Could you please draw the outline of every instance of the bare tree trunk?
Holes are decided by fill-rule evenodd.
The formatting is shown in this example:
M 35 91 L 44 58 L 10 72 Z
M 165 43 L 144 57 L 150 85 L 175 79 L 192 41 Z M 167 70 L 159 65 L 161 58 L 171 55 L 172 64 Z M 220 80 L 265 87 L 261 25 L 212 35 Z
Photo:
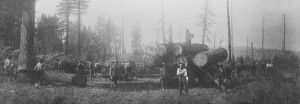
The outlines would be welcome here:
M 262 17 L 262 51 L 263 57 L 261 58 L 264 58 L 264 30 L 265 32 L 264 27 L 264 17 Z
M 283 26 L 284 24 L 283 35 L 284 35 L 283 38 L 283 51 L 284 53 L 286 49 L 285 45 L 286 41 L 285 43 L 286 37 L 286 14 L 284 14 L 283 17 Z
M 253 42 L 251 42 L 251 56 L 252 60 L 254 60 L 254 56 L 252 55 L 254 55 L 253 50 Z
M 230 21 L 229 8 L 229 0 L 227 0 L 227 17 L 228 23 L 227 21 L 228 29 L 228 44 L 229 58 L 229 62 L 231 62 L 231 34 L 230 30 L 231 32 Z
M 164 3 L 163 5 L 163 0 L 161 0 L 161 4 L 162 12 L 162 30 L 163 40 L 163 44 L 165 44 L 165 35 L 164 22 L 164 5 L 163 7 Z
M 24 3 L 26 3 L 25 8 L 22 14 L 21 32 L 20 51 L 19 60 L 18 71 L 20 72 L 24 72 L 30 70 L 31 70 L 34 68 L 35 62 L 34 43 L 34 32 L 35 14 L 35 0 L 28 0 Z M 25 80 L 23 79 L 27 79 L 26 75 L 29 73 L 20 73 L 18 79 Z
M 66 29 L 67 27 L 66 32 L 66 39 L 65 43 L 66 41 L 65 52 L 65 56 L 68 56 L 69 47 L 68 49 L 69 45 L 68 46 L 69 41 L 68 43 L 69 38 L 68 40 L 69 34 L 69 15 L 67 18 L 67 25 Z
M 203 26 L 204 24 L 203 29 L 202 40 L 202 44 L 205 44 L 205 39 L 207 27 L 207 15 L 208 5 L 208 1 L 205 1 L 205 11 L 204 18 L 204 22 Z
M 248 47 L 248 36 L 247 39 L 247 56 L 249 56 Z
M 81 25 L 81 13 L 80 15 L 81 11 L 81 5 L 80 1 L 82 0 L 78 0 L 78 55 L 80 59 L 81 53 L 81 39 L 80 41 L 81 37 L 80 35 L 81 35 L 80 31 L 81 33 L 80 29 Z

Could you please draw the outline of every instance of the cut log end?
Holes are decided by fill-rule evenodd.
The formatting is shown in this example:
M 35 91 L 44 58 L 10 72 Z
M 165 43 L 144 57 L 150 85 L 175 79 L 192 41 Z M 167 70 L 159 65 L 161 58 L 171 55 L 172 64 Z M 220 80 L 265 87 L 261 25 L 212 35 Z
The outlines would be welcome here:
M 198 54 L 194 57 L 194 61 L 193 59 L 195 65 L 198 66 L 205 66 L 207 63 L 208 57 L 204 54 Z
M 159 56 L 164 56 L 167 52 L 167 47 L 164 45 L 158 45 L 156 49 L 156 54 Z
M 216 63 L 225 61 L 227 58 L 228 53 L 227 53 L 226 49 L 222 48 L 217 48 L 219 49 L 215 49 L 205 52 L 198 53 L 194 58 L 194 60 L 193 60 L 195 65 L 199 67 L 201 67 L 211 64 L 216 64 Z

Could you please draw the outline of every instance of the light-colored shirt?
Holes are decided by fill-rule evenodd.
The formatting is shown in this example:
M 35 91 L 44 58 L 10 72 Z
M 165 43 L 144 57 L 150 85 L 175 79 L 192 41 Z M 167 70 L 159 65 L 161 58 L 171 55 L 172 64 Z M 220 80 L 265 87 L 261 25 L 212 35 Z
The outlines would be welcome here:
M 10 67 L 12 65 L 11 60 L 7 59 L 4 61 L 4 67 L 5 69 Z
M 184 77 L 188 77 L 187 74 L 187 69 L 183 68 L 184 69 L 178 68 L 177 71 L 177 75 L 183 75 Z
M 34 69 L 34 70 L 41 71 L 45 69 L 45 68 L 44 64 L 43 64 L 39 62 L 40 63 L 37 63 Z

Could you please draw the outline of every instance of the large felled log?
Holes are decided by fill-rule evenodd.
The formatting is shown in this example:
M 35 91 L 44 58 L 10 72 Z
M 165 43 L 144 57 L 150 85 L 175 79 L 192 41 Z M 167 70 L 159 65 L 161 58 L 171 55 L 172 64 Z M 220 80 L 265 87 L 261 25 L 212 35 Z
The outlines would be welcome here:
M 142 61 L 145 65 L 147 67 L 159 66 L 162 62 L 162 59 L 160 57 L 148 55 L 144 55 Z
M 63 57 L 58 63 L 58 68 L 59 70 L 63 70 L 67 73 L 75 73 L 75 70 L 77 66 L 76 63 L 74 63 L 71 59 L 67 57 Z
M 174 45 L 174 49 L 173 54 L 177 56 L 184 55 L 191 55 L 193 56 L 200 52 L 204 52 L 209 50 L 208 46 L 204 44 L 199 44 L 197 43 L 191 44 L 190 48 L 188 48 L 188 45 L 184 43 L 177 43 Z
M 225 61 L 227 58 L 228 53 L 227 53 L 226 49 L 222 48 L 217 48 L 219 49 L 214 49 L 210 51 L 204 52 L 199 53 L 195 56 L 193 61 L 196 66 L 201 67 L 205 66 L 209 64 L 214 64 L 216 63 Z
M 172 52 L 174 49 L 174 45 L 172 44 L 160 44 L 156 47 L 156 51 L 155 49 L 157 55 L 162 57 L 165 56 L 169 56 L 173 54 Z
M 174 67 L 172 66 L 176 65 L 177 60 L 175 56 L 170 56 L 168 57 L 162 58 L 163 62 L 164 64 L 165 62 L 166 67 Z
M 45 70 L 45 75 L 47 80 L 56 81 L 67 83 L 72 84 L 78 86 L 85 86 L 87 83 L 87 77 L 83 75 L 74 74 L 59 72 L 57 72 L 49 70 Z

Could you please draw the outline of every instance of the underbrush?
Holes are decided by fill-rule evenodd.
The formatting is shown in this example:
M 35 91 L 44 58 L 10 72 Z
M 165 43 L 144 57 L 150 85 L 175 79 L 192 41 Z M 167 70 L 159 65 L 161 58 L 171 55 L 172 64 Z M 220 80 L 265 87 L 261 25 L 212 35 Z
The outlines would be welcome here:
M 272 74 L 271 78 L 267 79 L 261 79 L 252 83 L 248 84 L 244 86 L 243 87 L 240 93 L 241 97 L 243 96 L 247 98 L 246 100 L 240 102 L 238 103 L 249 104 L 299 104 L 300 102 L 300 93 L 299 88 L 297 88 L 296 82 L 298 69 L 294 69 L 290 70 L 280 71 L 279 72 Z M 286 73 L 290 74 L 286 77 Z

